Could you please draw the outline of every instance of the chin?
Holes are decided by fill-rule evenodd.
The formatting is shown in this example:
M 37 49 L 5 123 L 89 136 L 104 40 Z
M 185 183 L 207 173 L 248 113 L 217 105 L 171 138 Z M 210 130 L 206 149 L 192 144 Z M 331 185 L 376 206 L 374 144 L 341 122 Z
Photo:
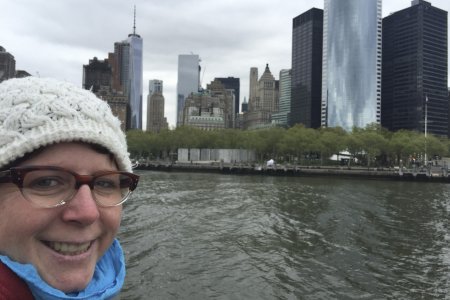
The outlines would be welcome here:
M 81 274 L 77 276 L 70 276 L 62 280 L 61 281 L 61 277 L 58 281 L 49 283 L 51 286 L 65 293 L 69 293 L 78 292 L 83 290 L 87 287 L 90 282 L 92 278 L 92 273 L 89 274 L 85 273 L 86 274 Z

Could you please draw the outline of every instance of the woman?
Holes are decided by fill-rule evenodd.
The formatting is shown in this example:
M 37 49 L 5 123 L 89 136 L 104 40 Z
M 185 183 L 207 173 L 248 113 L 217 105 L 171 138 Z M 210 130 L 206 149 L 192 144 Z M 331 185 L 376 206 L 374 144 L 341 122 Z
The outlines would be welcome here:
M 123 253 L 119 243 L 115 238 L 119 228 L 123 202 L 127 200 L 137 184 L 139 177 L 131 173 L 131 165 L 124 135 L 120 128 L 120 121 L 112 115 L 111 110 L 105 102 L 95 97 L 92 93 L 69 84 L 49 79 L 28 77 L 21 79 L 11 79 L 0 84 L 0 299 L 34 299 L 109 299 L 118 294 L 124 282 L 125 272 Z

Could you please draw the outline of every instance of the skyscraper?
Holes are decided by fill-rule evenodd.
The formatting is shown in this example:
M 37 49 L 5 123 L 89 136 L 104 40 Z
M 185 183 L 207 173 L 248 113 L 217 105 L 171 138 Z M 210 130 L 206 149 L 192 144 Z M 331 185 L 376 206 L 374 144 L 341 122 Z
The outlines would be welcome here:
M 249 96 L 248 111 L 253 111 L 256 109 L 256 105 L 258 94 L 258 68 L 254 67 L 250 67 L 249 87 Z
M 126 40 L 129 45 L 129 83 L 127 84 L 128 90 L 127 89 L 130 105 L 130 120 L 129 129 L 142 129 L 142 117 L 143 71 L 143 40 L 136 32 L 135 22 L 133 28 L 133 33 L 128 35 L 128 39 Z
M 165 104 L 165 100 L 163 94 L 163 80 L 154 79 L 149 81 L 149 93 L 147 99 L 147 131 L 155 132 L 159 132 L 164 129 L 168 128 L 167 120 L 164 116 L 165 110 L 164 111 Z
M 436 135 L 449 136 L 448 125 L 449 121 L 447 80 L 448 76 L 448 48 L 447 39 L 448 29 L 447 12 L 433 6 L 428 2 L 420 0 L 412 1 L 411 7 L 396 12 L 383 19 L 383 61 L 382 84 L 382 126 L 392 130 L 406 129 L 425 132 L 425 117 L 427 121 L 427 131 Z
M 149 81 L 149 93 L 147 99 L 147 125 L 146 127 L 147 131 L 155 132 L 159 132 L 164 129 L 168 128 L 167 120 L 164 116 L 165 100 L 163 94 L 163 81 L 155 79 Z
M 381 117 L 381 0 L 325 0 L 324 7 L 323 59 L 322 64 L 322 100 L 321 125 L 331 127 L 339 126 L 350 131 L 354 127 L 364 127 L 371 123 L 380 123 Z
M 0 46 L 0 82 L 15 77 L 16 65 L 15 66 L 16 63 L 13 55 L 8 52 L 6 52 L 5 48 L 4 48 Z
M 113 89 L 118 86 L 119 82 L 124 91 L 124 92 L 128 99 L 128 104 L 127 129 L 142 129 L 142 121 L 143 77 L 143 40 L 136 32 L 136 19 L 134 15 L 133 33 L 129 34 L 127 39 L 121 42 L 116 42 L 114 45 L 114 60 L 112 60 L 113 76 Z
M 245 96 L 244 99 L 244 100 L 241 106 L 241 112 L 244 113 L 248 112 L 248 103 Z
M 267 63 L 265 70 L 258 82 L 258 101 L 256 105 L 257 109 L 267 111 L 272 113 L 278 111 L 279 101 L 279 85 L 278 87 L 279 82 L 275 80 L 275 79 L 270 70 Z
M 121 42 L 116 42 L 114 45 L 114 53 L 110 53 L 109 55 L 112 59 L 111 58 L 111 63 L 113 78 L 113 89 L 121 90 L 126 93 L 128 90 L 129 74 L 130 52 L 130 45 L 125 41 Z
M 183 116 L 184 104 L 188 96 L 192 93 L 198 93 L 200 86 L 200 66 L 199 64 L 200 60 L 199 55 L 189 54 L 179 55 L 178 60 L 178 70 L 177 93 L 177 126 L 181 126 L 183 123 Z
M 321 101 L 322 73 L 323 14 L 323 10 L 314 8 L 293 19 L 292 48 L 292 92 L 290 104 L 290 117 L 289 124 L 292 126 L 300 123 L 310 128 L 317 128 L 321 126 Z
M 253 129 L 271 126 L 271 120 L 272 114 L 278 112 L 279 104 L 279 81 L 275 79 L 270 70 L 267 63 L 264 72 L 258 81 L 258 70 L 255 66 L 250 69 L 250 99 L 247 112 L 243 115 L 243 127 L 247 129 Z
M 234 90 L 235 98 L 235 103 L 234 105 L 235 109 L 234 113 L 237 114 L 239 113 L 240 92 L 240 80 L 239 78 L 231 77 L 222 77 L 220 78 L 215 78 L 215 80 L 219 80 L 224 86 L 226 89 L 230 89 Z
M 272 122 L 279 126 L 288 127 L 288 121 L 291 111 L 291 91 L 292 73 L 290 69 L 283 69 L 280 71 L 279 90 L 279 105 L 278 112 L 272 113 Z

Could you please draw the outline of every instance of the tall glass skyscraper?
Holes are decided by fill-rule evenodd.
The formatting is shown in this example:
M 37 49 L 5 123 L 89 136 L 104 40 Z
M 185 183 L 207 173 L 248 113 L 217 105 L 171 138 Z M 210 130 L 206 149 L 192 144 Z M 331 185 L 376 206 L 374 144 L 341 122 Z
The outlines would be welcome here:
M 415 0 L 410 7 L 391 14 L 383 19 L 383 45 L 382 126 L 393 131 L 401 129 L 414 130 L 425 133 L 425 119 L 427 119 L 427 132 L 446 137 L 449 133 L 449 106 L 447 82 L 448 76 L 448 12 L 433 6 L 428 2 L 421 0 Z
M 279 103 L 278 112 L 272 114 L 272 122 L 279 126 L 286 127 L 288 126 L 288 119 L 290 115 L 291 111 L 291 90 L 292 74 L 291 69 L 283 69 L 280 71 L 279 88 Z
M 120 82 L 121 88 L 128 99 L 127 120 L 126 129 L 143 129 L 142 122 L 143 80 L 143 40 L 136 32 L 136 19 L 134 14 L 133 33 L 129 34 L 127 39 L 121 42 L 116 42 L 114 46 L 115 49 L 114 54 L 118 70 L 113 70 L 113 88 L 118 88 L 116 85 Z M 116 65 L 112 67 L 115 69 Z
M 331 127 L 339 126 L 350 131 L 354 126 L 363 127 L 371 123 L 380 123 L 381 119 L 381 33 L 382 29 L 381 8 L 382 0 L 324 0 L 324 23 L 322 73 L 322 100 L 321 125 Z
M 186 55 L 179 55 L 178 60 L 178 70 L 177 93 L 177 126 L 183 125 L 183 111 L 185 102 L 187 97 L 192 93 L 196 93 L 199 91 L 200 83 L 200 66 L 199 64 L 200 60 L 199 55 L 190 54 Z
M 129 129 L 142 129 L 142 105 L 143 83 L 143 41 L 141 37 L 135 33 L 129 35 L 127 41 L 130 47 L 129 48 L 129 83 L 127 83 L 130 108 L 130 120 Z
M 292 50 L 292 99 L 290 102 L 290 113 L 289 124 L 292 126 L 296 124 L 303 124 L 309 128 L 317 128 L 321 126 L 321 102 L 322 60 L 323 26 L 323 10 L 313 8 L 293 19 Z

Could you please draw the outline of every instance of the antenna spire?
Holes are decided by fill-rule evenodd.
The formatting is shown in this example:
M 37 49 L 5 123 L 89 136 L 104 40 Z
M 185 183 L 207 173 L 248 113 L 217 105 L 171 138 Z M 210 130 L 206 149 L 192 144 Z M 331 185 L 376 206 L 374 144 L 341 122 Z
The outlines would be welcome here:
M 137 34 L 136 33 L 136 5 L 134 5 L 134 16 L 133 31 L 133 35 Z

